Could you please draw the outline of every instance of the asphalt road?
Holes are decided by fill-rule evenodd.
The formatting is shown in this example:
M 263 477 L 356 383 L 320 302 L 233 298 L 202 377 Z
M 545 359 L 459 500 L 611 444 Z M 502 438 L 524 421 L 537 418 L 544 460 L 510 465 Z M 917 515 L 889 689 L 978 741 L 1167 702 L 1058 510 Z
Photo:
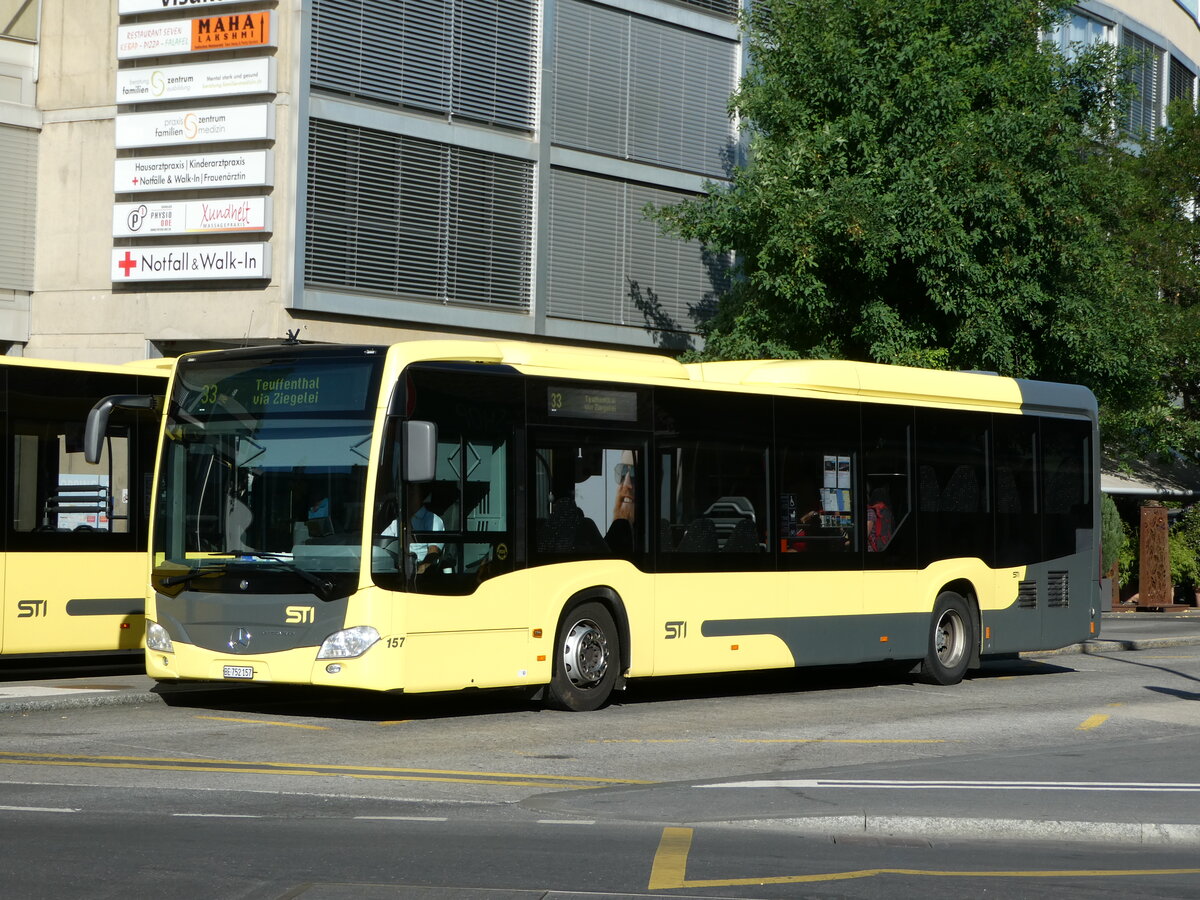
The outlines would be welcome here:
M 858 667 L 637 683 L 608 708 L 587 715 L 544 711 L 511 694 L 399 697 L 242 685 L 151 692 L 143 674 L 107 667 L 72 676 L 9 666 L 1 673 L 0 756 L 0 879 L 4 896 L 72 898 L 152 896 L 279 898 L 599 896 L 815 897 L 1112 896 L 1200 897 L 1200 778 L 1192 774 L 1200 733 L 1200 643 L 1183 631 L 1200 623 L 1194 618 L 1166 637 L 1167 618 L 1111 647 L 1100 641 L 1080 652 L 993 662 L 958 686 L 935 688 L 885 670 Z

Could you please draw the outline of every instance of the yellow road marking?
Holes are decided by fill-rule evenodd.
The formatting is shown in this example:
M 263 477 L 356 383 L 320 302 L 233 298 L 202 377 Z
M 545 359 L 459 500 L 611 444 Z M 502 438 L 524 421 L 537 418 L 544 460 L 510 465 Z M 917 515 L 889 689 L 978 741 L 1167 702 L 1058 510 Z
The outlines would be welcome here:
M 322 726 L 288 722 L 282 722 L 265 720 L 242 718 L 207 716 L 202 715 L 194 717 L 199 719 L 257 725 L 269 725 L 281 727 L 288 727 L 313 730 L 329 730 L 328 726 Z
M 741 739 L 731 738 L 728 742 L 747 744 L 807 744 L 811 743 L 832 744 L 940 744 L 949 742 L 943 739 L 855 739 L 809 738 L 751 739 Z M 584 743 L 603 744 L 673 744 L 696 743 L 691 739 L 588 739 Z M 709 739 L 707 743 L 720 743 L 720 739 Z
M 1089 717 L 1081 724 L 1078 726 L 1077 730 L 1091 730 L 1100 726 L 1111 717 L 1107 714 L 1097 714 Z
M 686 864 L 692 841 L 693 828 L 667 827 L 663 831 L 652 865 L 648 890 L 670 890 L 688 888 L 725 887 L 778 884 L 817 883 L 875 877 L 881 875 L 904 875 L 940 878 L 1061 878 L 1128 877 L 1159 875 L 1200 875 L 1200 868 L 1159 869 L 1069 870 L 987 870 L 967 871 L 879 868 L 790 876 L 774 876 L 754 878 L 712 879 L 686 879 Z
M 0 751 L 0 764 L 95 767 L 180 771 L 318 776 L 339 776 L 368 779 L 505 785 L 510 786 L 552 786 L 573 789 L 592 788 L 612 784 L 654 784 L 650 781 L 580 776 L 500 772 L 471 772 L 465 771 L 252 761 L 157 757 L 91 756 Z

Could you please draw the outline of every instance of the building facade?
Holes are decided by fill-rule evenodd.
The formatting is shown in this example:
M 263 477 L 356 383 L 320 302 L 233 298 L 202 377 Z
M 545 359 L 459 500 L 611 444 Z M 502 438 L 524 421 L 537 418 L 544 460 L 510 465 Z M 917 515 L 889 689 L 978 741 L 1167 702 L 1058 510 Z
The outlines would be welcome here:
M 745 62 L 736 19 L 742 0 L 37 0 L 0 0 L 0 348 L 14 354 L 112 362 L 202 348 L 284 340 L 385 342 L 441 335 L 508 336 L 649 349 L 696 346 L 698 322 L 710 311 L 728 273 L 727 259 L 705 257 L 698 245 L 663 236 L 643 211 L 697 193 L 726 176 L 740 146 L 726 106 Z M 1100 39 L 1150 49 L 1140 104 L 1130 115 L 1156 127 L 1168 99 L 1194 89 L 1200 52 L 1196 0 L 1084 0 L 1062 35 L 1063 41 Z

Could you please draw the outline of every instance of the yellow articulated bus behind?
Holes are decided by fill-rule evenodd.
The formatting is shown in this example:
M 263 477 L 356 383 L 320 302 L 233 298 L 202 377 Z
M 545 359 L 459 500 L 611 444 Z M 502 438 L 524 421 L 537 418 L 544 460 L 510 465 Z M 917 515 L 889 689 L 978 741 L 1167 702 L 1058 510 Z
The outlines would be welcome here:
M 5 404 L 3 449 L 8 471 L 3 552 L 0 556 L 3 616 L 0 620 L 0 651 L 5 657 L 121 652 L 140 655 L 143 644 L 150 483 L 159 428 L 159 418 L 147 410 L 122 410 L 111 418 L 109 432 L 101 436 L 99 461 L 91 465 L 84 460 L 84 422 L 93 404 L 106 395 L 165 395 L 170 363 L 162 360 L 137 362 L 122 366 L 4 358 L 0 363 L 0 396 Z
M 563 709 L 595 709 L 631 677 L 889 661 L 916 666 L 929 681 L 951 685 L 987 655 L 1061 646 L 1094 634 L 1099 619 L 1096 401 L 1084 387 L 843 362 L 756 361 L 687 365 L 659 356 L 511 342 L 442 341 L 371 347 L 297 346 L 199 354 L 179 360 L 166 412 L 159 463 L 147 639 L 147 669 L 154 678 L 303 683 L 410 692 L 524 686 Z

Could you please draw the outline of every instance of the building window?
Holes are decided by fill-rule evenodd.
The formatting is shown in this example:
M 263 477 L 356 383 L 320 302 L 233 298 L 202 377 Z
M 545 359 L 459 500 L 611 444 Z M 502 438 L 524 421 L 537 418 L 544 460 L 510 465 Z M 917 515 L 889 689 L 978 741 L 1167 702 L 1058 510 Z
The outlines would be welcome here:
M 1189 106 L 1194 106 L 1195 96 L 1195 74 L 1178 59 L 1172 55 L 1170 59 L 1168 82 L 1168 102 L 1173 102 L 1182 99 L 1186 100 Z
M 38 15 L 40 4 L 37 0 L 0 0 L 0 37 L 34 42 L 38 37 Z
M 364 289 L 406 299 L 525 312 L 530 305 L 533 175 L 531 163 L 518 159 L 344 124 L 313 119 L 310 128 L 306 230 L 305 275 L 307 284 Z
M 728 157 L 735 135 L 726 106 L 735 87 L 737 47 L 735 42 L 575 0 L 563 0 L 558 8 L 555 48 L 554 142 L 568 147 L 715 176 L 726 176 L 729 166 Z
M 725 272 L 723 261 L 707 258 L 699 242 L 686 242 L 661 234 L 656 223 L 646 219 L 643 211 L 648 203 L 665 207 L 690 195 L 564 170 L 553 170 L 551 181 L 551 223 L 548 254 L 549 262 L 548 314 L 554 317 L 640 327 L 662 332 L 693 332 L 713 302 Z
M 1150 136 L 1160 124 L 1163 105 L 1161 82 L 1161 74 L 1163 51 L 1151 42 L 1126 29 L 1122 33 L 1121 46 L 1134 52 L 1139 60 L 1128 76 L 1136 88 L 1136 96 L 1130 101 L 1125 124 L 1127 132 L 1134 137 L 1144 134 Z
M 1051 39 L 1067 59 L 1074 59 L 1080 51 L 1096 43 L 1110 41 L 1110 23 L 1079 12 L 1074 12 L 1051 34 Z
M 536 0 L 391 0 L 385 3 L 365 4 L 351 0 L 313 0 L 312 83 L 316 88 L 503 126 L 532 130 L 535 116 L 534 110 L 538 17 Z

